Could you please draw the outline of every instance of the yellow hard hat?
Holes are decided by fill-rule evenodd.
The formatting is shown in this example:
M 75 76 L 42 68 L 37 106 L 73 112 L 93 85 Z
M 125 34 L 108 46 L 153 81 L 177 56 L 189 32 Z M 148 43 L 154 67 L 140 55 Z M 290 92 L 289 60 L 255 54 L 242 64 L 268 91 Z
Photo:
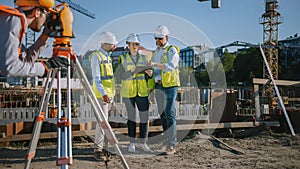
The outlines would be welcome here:
M 15 5 L 18 6 L 22 7 L 23 6 L 34 7 L 39 6 L 47 9 L 51 8 L 54 4 L 54 0 L 15 0 Z

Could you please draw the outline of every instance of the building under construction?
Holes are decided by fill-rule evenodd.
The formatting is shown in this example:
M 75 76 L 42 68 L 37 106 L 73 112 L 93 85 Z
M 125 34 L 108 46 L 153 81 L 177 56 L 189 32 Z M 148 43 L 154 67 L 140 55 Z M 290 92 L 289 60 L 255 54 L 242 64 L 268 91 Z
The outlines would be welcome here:
M 279 99 L 283 99 L 284 103 L 295 128 L 300 128 L 295 121 L 299 118 L 299 107 L 300 95 L 297 93 L 298 81 L 280 81 L 278 72 L 279 60 L 286 61 L 280 63 L 288 70 L 291 66 L 297 70 L 297 63 L 299 63 L 299 48 L 291 48 L 294 46 L 299 46 L 299 39 L 296 35 L 287 40 L 278 41 L 278 25 L 281 24 L 280 15 L 277 9 L 278 0 L 265 0 L 265 11 L 262 15 L 261 22 L 263 26 L 263 35 L 264 51 L 273 74 L 278 86 L 285 86 L 280 88 L 281 97 L 279 97 L 273 93 L 273 85 L 270 81 L 270 76 L 264 66 L 264 79 L 253 79 L 253 89 L 246 89 L 240 88 L 229 89 L 213 88 L 212 83 L 207 87 L 200 89 L 196 85 L 191 78 L 192 72 L 187 72 L 187 76 L 183 76 L 185 82 L 179 90 L 175 107 L 176 118 L 192 125 L 187 128 L 182 127 L 181 130 L 192 129 L 198 129 L 209 128 L 209 126 L 201 126 L 193 127 L 194 123 L 203 124 L 218 123 L 223 124 L 223 128 L 234 128 L 253 127 L 257 125 L 255 120 L 260 120 L 260 122 L 277 121 L 270 124 L 278 127 L 279 123 L 285 125 L 284 119 L 282 115 L 282 108 L 279 103 Z M 41 96 L 43 92 L 43 79 L 36 79 L 35 85 L 24 84 L 22 79 L 14 79 L 13 83 L 1 82 L 0 87 L 0 132 L 3 136 L 16 135 L 22 133 L 31 133 L 33 122 L 40 105 Z M 85 93 L 78 79 L 74 78 L 71 83 L 72 93 L 72 129 L 80 131 L 83 130 L 89 131 L 94 129 L 96 120 L 93 111 Z M 205 67 L 206 57 L 205 51 L 211 50 L 204 45 L 201 45 L 187 47 L 181 50 L 180 56 L 181 60 L 180 65 L 181 68 L 188 68 L 192 67 L 193 71 L 200 71 Z M 119 89 L 117 85 L 117 95 L 114 99 L 113 107 L 109 113 L 109 122 L 116 127 L 120 126 L 124 128 L 127 118 L 127 113 L 121 97 L 118 95 Z M 55 126 L 57 113 L 56 100 L 56 89 L 53 85 L 53 93 L 50 99 L 46 113 L 45 125 L 44 131 L 57 131 Z M 159 117 L 155 100 L 151 94 L 150 96 L 151 103 L 149 112 L 150 120 L 150 125 L 156 125 L 158 121 Z M 126 49 L 121 47 L 113 55 L 113 61 L 117 63 L 117 58 L 120 54 L 124 54 Z M 88 67 L 89 63 L 87 57 L 88 53 L 80 59 L 83 67 Z M 65 91 L 62 92 L 62 101 L 66 96 Z M 86 75 L 90 74 L 88 69 L 86 69 Z M 241 45 L 238 43 L 234 43 L 230 45 Z M 282 44 L 286 48 L 280 48 Z M 285 60 L 279 57 L 284 56 Z M 246 46 L 251 44 L 241 44 Z M 63 85 L 66 80 L 62 80 Z M 63 101 L 62 106 L 66 105 Z

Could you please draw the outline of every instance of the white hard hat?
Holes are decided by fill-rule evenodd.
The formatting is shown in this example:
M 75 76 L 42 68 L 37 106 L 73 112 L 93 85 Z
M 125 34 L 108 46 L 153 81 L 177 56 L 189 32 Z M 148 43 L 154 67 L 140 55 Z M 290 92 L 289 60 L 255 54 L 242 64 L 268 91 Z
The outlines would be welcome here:
M 154 35 L 154 37 L 161 38 L 162 38 L 170 33 L 169 32 L 169 31 L 166 25 L 159 25 L 158 27 L 157 25 L 156 31 Z
M 129 34 L 126 40 L 126 43 L 130 42 L 131 43 L 141 43 L 137 34 L 132 33 L 130 34 Z
M 107 31 L 103 32 L 102 32 L 99 37 L 99 41 L 100 43 L 104 43 L 116 45 L 118 44 L 118 40 L 117 42 L 115 35 L 113 33 L 109 32 L 105 32 Z

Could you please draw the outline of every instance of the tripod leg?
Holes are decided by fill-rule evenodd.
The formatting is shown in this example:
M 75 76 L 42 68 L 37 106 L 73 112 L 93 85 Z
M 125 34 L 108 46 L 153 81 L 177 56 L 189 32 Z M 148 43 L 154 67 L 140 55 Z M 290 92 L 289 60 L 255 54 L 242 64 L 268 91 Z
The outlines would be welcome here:
M 67 79 L 67 115 L 66 115 L 69 120 L 69 124 L 70 124 L 67 128 L 67 152 L 69 159 L 70 159 L 69 164 L 71 164 L 73 163 L 72 152 L 72 126 L 71 119 L 72 121 L 71 112 L 71 68 L 72 67 L 68 66 Z M 70 57 L 69 59 L 69 66 L 70 64 Z
M 114 134 L 112 129 L 109 124 L 105 116 L 104 115 L 103 111 L 98 102 L 96 97 L 91 88 L 86 77 L 82 68 L 77 58 L 75 59 L 76 63 L 75 65 L 77 69 L 76 73 L 78 74 L 78 75 L 82 85 L 87 93 L 89 99 L 92 105 L 94 110 L 98 110 L 96 111 L 94 111 L 98 124 L 101 126 L 105 133 L 105 136 L 110 144 L 114 145 L 115 150 L 117 154 L 120 158 L 123 164 L 124 168 L 129 169 L 129 167 L 123 155 L 118 146 L 117 142 L 118 142 Z
M 57 127 L 58 141 L 57 139 L 58 144 L 57 148 L 58 152 L 57 159 L 57 165 L 60 165 L 62 169 L 67 169 L 69 164 L 70 166 L 73 162 L 72 155 L 72 145 L 71 126 L 72 128 L 71 121 L 71 101 L 70 74 L 70 66 L 68 66 L 67 73 L 67 90 L 66 94 L 67 94 L 66 104 L 67 106 L 67 110 L 65 111 L 62 110 L 62 97 L 60 80 L 61 78 L 61 71 L 58 72 L 57 77 L 57 91 L 58 109 L 58 113 L 59 115 L 57 119 L 57 123 L 58 129 Z
M 54 81 L 54 77 L 57 71 L 58 70 L 51 70 L 47 77 L 43 91 L 44 93 L 43 92 L 41 103 L 39 109 L 39 113 L 35 118 L 34 127 L 31 140 L 29 145 L 29 149 L 27 155 L 26 153 L 25 161 L 26 159 L 25 167 L 23 168 L 28 169 L 29 167 L 32 159 L 35 155 L 35 153 L 37 145 L 41 130 L 43 122 L 44 117 L 45 119 L 47 104 L 49 100 L 53 82 Z M 52 74 L 51 83 L 50 81 L 50 77 Z

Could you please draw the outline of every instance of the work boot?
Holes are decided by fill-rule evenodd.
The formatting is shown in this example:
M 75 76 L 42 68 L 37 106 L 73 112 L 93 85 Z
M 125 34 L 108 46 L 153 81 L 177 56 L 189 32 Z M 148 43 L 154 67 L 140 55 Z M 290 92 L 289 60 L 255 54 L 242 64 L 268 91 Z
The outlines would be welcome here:
M 129 147 L 128 148 L 128 152 L 134 153 L 135 151 L 135 147 L 134 143 L 130 143 Z
M 172 146 L 166 150 L 165 153 L 167 155 L 174 155 L 176 153 L 176 149 Z
M 99 161 L 104 161 L 105 159 L 105 157 L 103 151 L 94 151 L 94 158 Z
M 144 144 L 139 144 L 139 148 L 143 150 L 145 152 L 149 152 L 149 153 L 153 152 L 148 146 L 146 143 L 142 143 Z

